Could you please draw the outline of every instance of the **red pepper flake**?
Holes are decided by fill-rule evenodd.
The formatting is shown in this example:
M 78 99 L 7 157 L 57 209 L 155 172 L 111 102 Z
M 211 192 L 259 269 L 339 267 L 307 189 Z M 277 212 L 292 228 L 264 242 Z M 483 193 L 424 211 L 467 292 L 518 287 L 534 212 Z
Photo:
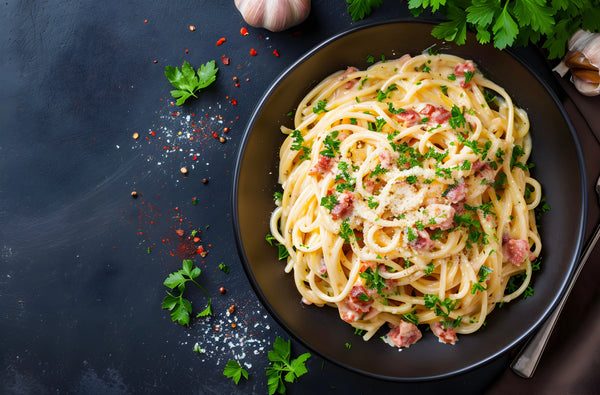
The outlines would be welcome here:
M 193 240 L 194 243 L 196 243 L 200 242 L 201 239 L 198 237 L 194 237 Z
M 177 112 L 178 113 L 173 113 L 170 115 L 174 116 L 178 116 L 181 114 Z
M 156 63 L 154 64 L 158 63 L 158 60 L 154 60 L 153 63 Z
M 217 46 L 219 46 L 223 44 L 226 40 L 226 39 L 227 38 L 223 37 L 219 39 L 216 43 Z
M 257 51 L 253 48 L 251 48 L 250 53 L 251 56 L 255 56 L 257 55 Z
M 222 55 L 222 58 L 221 58 L 224 65 L 229 65 L 230 61 L 230 59 L 224 55 Z
M 218 138 L 218 134 L 216 132 L 212 132 L 212 136 L 215 138 Z
M 191 25 L 189 27 L 190 32 L 191 31 L 195 31 L 196 30 L 195 26 Z
M 243 27 L 240 30 L 240 34 L 246 36 L 244 35 L 248 35 L 249 34 L 247 28 Z
M 233 86 L 238 87 L 241 85 L 238 83 L 237 83 Z
M 193 160 L 197 160 L 197 155 L 194 155 L 192 159 Z
M 273 54 L 277 57 L 279 57 L 279 54 L 276 48 L 273 52 Z
M 221 294 L 225 294 L 226 293 L 226 289 L 224 287 L 220 287 L 219 290 L 219 291 Z
M 145 21 L 144 19 L 144 23 L 148 23 L 148 22 L 147 18 Z
M 186 49 L 185 52 L 187 55 L 189 53 L 189 49 Z
M 184 231 L 182 229 L 178 229 L 174 232 L 176 232 L 178 236 L 183 237 L 184 235 Z
M 149 133 L 153 136 L 154 136 L 157 134 L 153 131 L 152 131 Z
M 228 133 L 230 129 L 229 127 L 224 127 L 223 131 L 224 133 Z
M 232 105 L 237 105 L 237 100 L 236 99 L 232 99 L 231 102 Z

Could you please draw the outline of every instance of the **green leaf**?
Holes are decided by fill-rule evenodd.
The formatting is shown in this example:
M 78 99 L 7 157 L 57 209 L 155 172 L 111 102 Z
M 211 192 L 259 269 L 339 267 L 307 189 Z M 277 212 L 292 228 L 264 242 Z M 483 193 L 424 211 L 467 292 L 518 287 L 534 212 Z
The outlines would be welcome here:
M 506 4 L 492 28 L 494 35 L 494 46 L 501 50 L 512 45 L 519 31 L 519 27 L 518 26 L 510 14 L 507 7 L 508 3 Z
M 190 320 L 191 304 L 186 299 L 182 299 L 181 301 L 171 313 L 171 317 L 172 321 L 177 322 L 181 325 L 188 325 Z
M 458 45 L 462 45 L 466 42 L 467 20 L 467 15 L 466 11 L 455 6 L 448 7 L 447 19 L 448 20 L 439 24 L 432 29 L 432 35 L 437 38 L 449 41 L 453 41 Z
M 280 361 L 278 362 L 288 361 L 290 356 L 291 350 L 291 344 L 289 340 L 287 342 L 282 338 L 278 336 L 275 341 L 273 346 L 273 350 L 268 352 L 268 357 L 270 361 L 275 362 Z
M 382 4 L 382 0 L 346 0 L 348 7 L 348 11 L 351 17 L 354 22 L 364 19 L 368 15 L 370 15 L 373 9 L 378 7 Z
M 191 269 L 192 271 L 193 261 L 191 260 L 187 259 L 182 261 L 182 267 L 183 273 L 189 277 L 190 275 Z
M 198 89 L 202 89 L 208 86 L 216 80 L 216 75 L 219 69 L 215 67 L 215 61 L 213 60 L 201 66 L 198 72 L 199 81 L 198 85 Z
M 240 365 L 238 361 L 229 360 L 226 365 L 223 371 L 223 375 L 227 377 L 232 379 L 237 386 L 242 376 L 246 379 L 248 379 L 248 372 Z
M 477 26 L 477 29 L 484 29 L 491 24 L 494 18 L 495 13 L 501 11 L 500 3 L 496 0 L 473 0 L 472 5 L 466 8 L 467 16 L 467 22 L 471 23 Z
M 198 313 L 196 317 L 198 318 L 212 315 L 211 307 L 211 303 L 209 299 L 209 302 L 205 309 L 199 313 Z
M 163 300 L 162 307 L 164 309 L 173 310 L 173 309 L 179 302 L 179 298 L 172 295 L 173 294 L 168 293 Z
M 296 377 L 299 377 L 307 373 L 308 371 L 305 365 L 305 363 L 311 355 L 310 353 L 304 353 L 297 358 L 293 360 L 290 364 L 293 370 Z
M 513 12 L 517 20 L 520 27 L 525 27 L 530 26 L 534 31 L 538 31 L 544 34 L 551 32 L 555 22 L 553 16 L 553 10 L 545 4 L 546 2 L 542 0 L 514 0 Z
M 178 272 L 171 273 L 165 280 L 163 284 L 168 287 L 172 289 L 176 288 L 180 285 L 185 283 L 186 279 L 180 271 L 176 271 Z

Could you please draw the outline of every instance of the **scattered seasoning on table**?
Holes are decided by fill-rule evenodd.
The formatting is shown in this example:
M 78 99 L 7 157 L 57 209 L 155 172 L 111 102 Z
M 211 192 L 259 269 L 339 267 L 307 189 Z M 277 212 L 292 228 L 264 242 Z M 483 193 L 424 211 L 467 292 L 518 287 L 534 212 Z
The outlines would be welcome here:
M 183 237 L 185 232 L 183 232 L 185 231 L 181 229 L 177 229 L 176 232 L 178 236 Z
M 132 136 L 133 138 L 134 139 L 138 139 L 139 137 L 139 133 L 135 132 L 135 134 L 134 132 Z
M 224 133 L 228 133 L 230 129 L 229 127 L 224 127 L 223 130 Z
M 280 56 L 276 48 L 273 52 L 273 54 L 277 57 L 279 57 Z
M 220 138 L 219 136 L 219 140 L 221 143 L 225 143 L 226 141 L 226 139 L 225 138 L 221 136 Z
M 148 22 L 147 18 L 145 21 L 144 19 L 144 23 L 148 23 Z
M 188 54 L 189 53 L 189 49 L 185 49 L 185 53 Z
M 139 196 L 138 195 L 136 191 L 135 190 L 131 192 L 131 197 L 135 199 Z
M 158 60 L 154 60 L 153 63 L 156 64 L 158 63 Z
M 207 184 L 208 183 L 208 179 L 207 178 L 203 178 L 202 181 L 203 184 Z
M 249 34 L 249 33 L 246 27 L 242 27 L 240 30 L 241 35 L 245 35 L 244 36 Z
M 226 40 L 226 39 L 227 38 L 223 37 L 219 39 L 218 40 L 216 43 L 217 46 L 219 46 L 223 44 Z
M 235 305 L 232 304 L 228 309 L 228 313 L 231 314 L 233 314 L 235 310 Z
M 224 287 L 220 287 L 219 290 L 219 291 L 221 294 L 225 294 L 226 293 L 226 289 Z
M 237 105 L 238 104 L 236 99 L 231 99 L 231 104 L 233 105 Z
M 250 53 L 251 56 L 256 56 L 258 54 L 256 50 L 253 48 L 251 48 Z
M 221 59 L 223 64 L 225 65 L 229 65 L 230 61 L 230 59 L 224 55 L 223 54 Z
M 191 25 L 189 27 L 190 32 L 191 31 L 195 31 L 196 30 L 195 26 Z
M 186 167 L 182 167 L 180 170 L 181 173 L 185 175 L 189 172 L 188 171 Z

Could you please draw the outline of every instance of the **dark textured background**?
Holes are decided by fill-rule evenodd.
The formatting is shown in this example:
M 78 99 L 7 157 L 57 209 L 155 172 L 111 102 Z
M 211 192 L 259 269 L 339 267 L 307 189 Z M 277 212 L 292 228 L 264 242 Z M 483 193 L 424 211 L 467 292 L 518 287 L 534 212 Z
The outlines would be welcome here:
M 363 22 L 352 23 L 344 1 L 315 1 L 308 21 L 281 34 L 248 27 L 248 37 L 238 33 L 245 24 L 231 1 L 101 2 L 10 0 L 0 4 L 0 384 L 1 393 L 266 393 L 266 354 L 276 336 L 290 337 L 268 316 L 253 293 L 236 254 L 232 230 L 230 194 L 236 151 L 246 122 L 266 87 L 292 62 L 321 41 L 352 26 L 409 15 L 404 2 L 388 0 Z M 490 393 L 593 393 L 600 387 L 597 333 L 600 329 L 597 282 L 600 249 L 596 248 L 568 303 L 534 379 L 520 379 L 509 370 L 510 354 L 476 370 L 444 381 L 403 384 L 382 382 L 346 371 L 314 355 L 308 362 L 309 373 L 287 387 L 290 393 L 390 393 L 399 391 Z M 212 295 L 214 317 L 194 320 L 188 329 L 175 324 L 160 306 L 165 293 L 164 278 L 178 267 L 192 246 L 174 232 L 201 229 L 202 244 L 210 253 L 193 259 L 203 271 L 200 279 Z M 600 100 L 577 95 L 566 82 L 556 80 L 542 54 L 534 48 L 516 50 L 517 56 L 538 71 L 561 97 L 577 129 L 584 150 L 590 187 L 600 172 Z M 180 66 L 184 59 L 196 66 L 214 58 L 220 70 L 216 83 L 184 107 L 171 106 L 170 85 L 163 74 L 165 65 Z M 239 359 L 251 374 L 237 387 L 221 373 L 228 359 Z M 597 199 L 591 188 L 588 232 L 598 219 Z M 189 290 L 197 310 L 204 301 L 202 293 Z M 228 276 L 218 269 L 219 262 L 232 268 Z M 293 341 L 294 356 L 307 351 Z M 228 317 L 225 310 L 234 303 L 238 311 Z M 202 355 L 192 351 L 196 342 L 206 351 Z M 220 62 L 223 54 L 232 60 L 227 67 Z M 186 178 L 178 171 L 183 165 L 190 170 Z M 221 36 L 228 39 L 222 46 L 214 45 Z M 227 139 L 224 144 L 212 136 L 212 132 Z M 218 293 L 220 285 L 227 289 L 225 296 Z M 139 193 L 138 199 L 131 199 L 133 189 Z M 252 47 L 259 55 L 248 55 Z

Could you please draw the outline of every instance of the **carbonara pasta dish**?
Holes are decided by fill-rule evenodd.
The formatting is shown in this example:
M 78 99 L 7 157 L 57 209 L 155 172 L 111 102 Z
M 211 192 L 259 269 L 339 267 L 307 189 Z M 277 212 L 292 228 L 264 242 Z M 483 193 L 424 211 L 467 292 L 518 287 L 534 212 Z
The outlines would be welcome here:
M 390 329 L 382 338 L 392 346 L 407 347 L 419 340 L 427 326 L 441 342 L 455 344 L 458 334 L 471 334 L 483 326 L 487 315 L 498 305 L 513 300 L 527 290 L 532 272 L 532 261 L 540 255 L 541 245 L 533 210 L 541 201 L 541 185 L 531 177 L 527 163 L 531 150 L 527 113 L 516 107 L 504 89 L 485 78 L 472 62 L 453 55 L 422 55 L 378 62 L 363 71 L 351 67 L 328 76 L 298 104 L 292 129 L 281 127 L 287 136 L 280 150 L 279 180 L 283 188 L 270 221 L 272 237 L 288 252 L 286 272 L 293 272 L 295 283 L 304 303 L 337 308 L 340 318 L 359 330 L 367 341 L 383 326 Z M 524 280 L 515 289 L 507 291 L 507 284 L 517 274 Z

